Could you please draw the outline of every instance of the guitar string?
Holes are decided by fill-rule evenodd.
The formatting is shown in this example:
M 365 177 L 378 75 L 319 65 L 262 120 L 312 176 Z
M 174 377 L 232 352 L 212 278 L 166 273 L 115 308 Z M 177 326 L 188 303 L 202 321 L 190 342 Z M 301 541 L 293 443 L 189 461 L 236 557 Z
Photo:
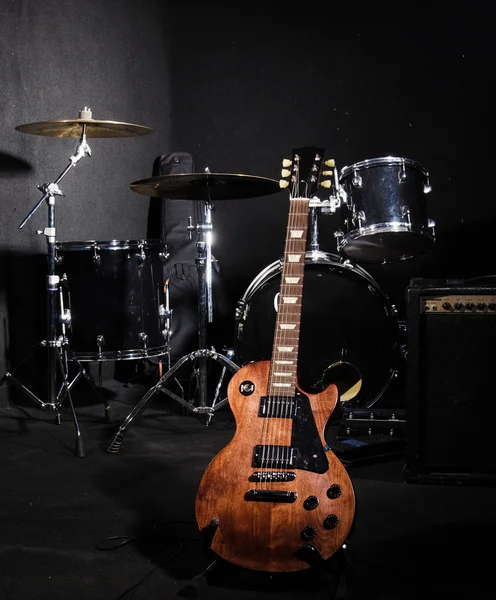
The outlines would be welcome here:
M 277 417 L 274 410 L 274 405 L 277 396 L 276 391 L 276 360 L 278 360 L 279 352 L 278 347 L 283 345 L 284 341 L 284 336 L 279 333 L 285 329 L 279 329 L 280 325 L 283 321 L 284 307 L 284 272 L 287 261 L 289 234 L 290 223 L 293 203 L 292 200 L 297 189 L 298 178 L 295 174 L 298 170 L 298 163 L 295 156 L 293 163 L 293 184 L 290 188 L 290 202 L 288 222 L 286 233 L 286 237 L 281 275 L 281 282 L 278 300 L 278 309 L 276 317 L 276 326 L 274 334 L 272 357 L 270 365 L 266 409 L 266 423 L 263 427 L 263 441 L 261 480 L 261 488 L 269 488 L 270 467 L 274 460 L 274 453 L 273 442 L 278 439 L 274 439 L 274 431 L 273 422 Z
M 303 283 L 306 253 L 306 244 L 308 224 L 309 182 L 313 174 L 311 170 L 309 177 L 305 183 L 305 192 L 302 199 L 300 192 L 300 170 L 298 164 L 296 182 L 297 182 L 296 197 L 293 195 L 290 200 L 290 211 L 286 236 L 286 244 L 283 268 L 280 297 L 283 301 L 280 310 L 279 327 L 283 324 L 295 324 L 295 329 L 281 327 L 280 331 L 281 347 L 292 347 L 291 356 L 292 361 L 290 387 L 278 386 L 282 393 L 278 394 L 273 385 L 272 389 L 275 397 L 275 407 L 271 408 L 276 417 L 275 423 L 272 427 L 277 445 L 277 456 L 275 461 L 279 471 L 283 472 L 289 469 L 291 457 L 292 428 L 294 413 L 296 406 L 296 388 L 298 361 L 298 351 L 302 310 L 302 301 Z M 285 276 L 295 276 L 295 270 L 299 280 L 296 285 L 301 285 L 298 292 L 289 294 L 289 288 L 294 289 L 294 283 L 286 283 Z M 287 383 L 287 378 L 282 375 L 274 375 L 273 383 Z M 285 303 L 284 300 L 287 295 L 296 296 L 298 304 L 290 302 Z M 291 231 L 302 230 L 302 238 L 292 237 Z M 289 260 L 291 254 L 300 255 L 300 259 L 297 263 Z M 280 443 L 288 437 L 287 430 L 290 426 L 289 445 Z M 283 373 L 285 369 L 281 368 L 279 372 Z M 317 160 L 315 156 L 314 167 Z
M 294 263 L 290 261 L 290 256 L 294 254 L 301 254 L 301 248 L 304 238 L 292 237 L 291 232 L 297 229 L 301 229 L 301 204 L 305 203 L 298 199 L 292 198 L 290 202 L 290 213 L 288 221 L 287 237 L 281 286 L 281 294 L 282 302 L 280 312 L 278 335 L 281 347 L 292 347 L 291 352 L 286 353 L 293 361 L 291 365 L 289 382 L 287 376 L 278 373 L 285 373 L 286 365 L 277 368 L 273 383 L 282 384 L 290 383 L 290 387 L 282 385 L 273 386 L 274 399 L 272 409 L 275 419 L 272 429 L 276 444 L 275 462 L 278 471 L 288 470 L 291 457 L 291 446 L 282 442 L 288 438 L 288 426 L 292 432 L 292 421 L 287 420 L 291 417 L 291 400 L 296 390 L 297 345 L 294 338 L 298 335 L 298 329 L 285 328 L 281 325 L 297 324 L 294 313 L 298 305 L 285 301 L 289 296 L 294 297 L 294 283 L 287 283 L 285 278 L 294 276 L 294 270 L 300 275 L 301 263 Z M 295 297 L 301 297 L 298 292 Z

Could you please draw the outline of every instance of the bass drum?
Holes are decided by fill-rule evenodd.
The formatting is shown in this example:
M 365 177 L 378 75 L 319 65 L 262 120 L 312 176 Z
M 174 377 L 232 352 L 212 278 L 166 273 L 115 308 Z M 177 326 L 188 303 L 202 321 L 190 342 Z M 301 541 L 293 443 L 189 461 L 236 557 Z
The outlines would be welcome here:
M 330 383 L 337 383 L 342 401 L 347 401 L 347 406 L 370 407 L 381 398 L 398 372 L 401 351 L 400 329 L 395 310 L 372 277 L 363 269 L 349 261 L 341 261 L 338 255 L 321 252 L 307 252 L 306 256 L 301 318 L 298 373 L 300 386 L 309 393 L 319 393 Z M 239 302 L 236 315 L 235 352 L 238 364 L 243 365 L 252 361 L 271 359 L 278 298 L 281 282 L 282 261 L 278 260 L 266 267 L 252 282 Z

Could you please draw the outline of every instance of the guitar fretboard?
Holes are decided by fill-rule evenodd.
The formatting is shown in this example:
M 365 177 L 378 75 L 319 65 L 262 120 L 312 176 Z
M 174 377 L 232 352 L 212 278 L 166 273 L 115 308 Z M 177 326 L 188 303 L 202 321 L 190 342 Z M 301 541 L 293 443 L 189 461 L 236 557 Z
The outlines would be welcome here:
M 308 222 L 308 216 L 309 198 L 291 198 L 281 279 L 281 283 L 272 355 L 269 378 L 268 395 L 272 397 L 293 395 L 296 385 L 298 350 L 300 330 L 303 283 Z

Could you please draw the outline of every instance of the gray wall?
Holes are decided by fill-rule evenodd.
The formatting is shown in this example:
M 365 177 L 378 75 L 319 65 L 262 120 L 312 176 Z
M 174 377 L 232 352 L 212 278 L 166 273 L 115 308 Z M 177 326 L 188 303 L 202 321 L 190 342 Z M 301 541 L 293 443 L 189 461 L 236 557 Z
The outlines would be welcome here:
M 165 4 L 157 0 L 129 1 L 115 0 L 78 2 L 71 0 L 36 2 L 28 0 L 16 0 L 1 4 L 0 19 L 2 120 L 0 142 L 0 175 L 2 182 L 2 197 L 0 253 L 0 321 L 2 328 L 0 362 L 3 371 L 6 355 L 17 355 L 42 335 L 46 317 L 37 311 L 44 293 L 46 237 L 35 233 L 47 225 L 48 211 L 43 203 L 22 230 L 17 227 L 42 196 L 36 185 L 55 180 L 69 163 L 69 158 L 75 151 L 79 140 L 26 134 L 14 130 L 17 125 L 42 121 L 74 119 L 82 107 L 89 106 L 95 119 L 118 121 L 148 126 L 154 133 L 142 137 L 87 139 L 93 155 L 83 158 L 59 184 L 64 195 L 56 200 L 56 232 L 58 241 L 102 240 L 134 240 L 146 237 L 148 199 L 132 192 L 128 185 L 134 180 L 151 175 L 153 160 L 170 138 L 170 89 L 167 50 L 164 33 Z

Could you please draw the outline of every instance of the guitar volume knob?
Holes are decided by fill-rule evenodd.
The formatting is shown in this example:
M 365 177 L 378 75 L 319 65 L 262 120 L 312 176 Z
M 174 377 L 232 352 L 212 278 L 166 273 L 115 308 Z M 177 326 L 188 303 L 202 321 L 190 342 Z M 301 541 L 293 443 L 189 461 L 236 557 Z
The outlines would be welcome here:
M 319 504 L 318 498 L 315 496 L 310 496 L 304 501 L 303 505 L 306 510 L 313 510 L 317 508 Z
M 341 486 L 337 484 L 333 484 L 328 488 L 327 493 L 328 498 L 333 499 L 335 499 L 341 496 L 342 492 Z
M 339 522 L 337 515 L 333 514 L 329 514 L 325 519 L 323 524 L 325 529 L 330 530 L 336 528 Z
M 300 535 L 302 541 L 308 541 L 314 538 L 316 534 L 316 530 L 314 527 L 310 526 L 306 526 L 302 531 Z

